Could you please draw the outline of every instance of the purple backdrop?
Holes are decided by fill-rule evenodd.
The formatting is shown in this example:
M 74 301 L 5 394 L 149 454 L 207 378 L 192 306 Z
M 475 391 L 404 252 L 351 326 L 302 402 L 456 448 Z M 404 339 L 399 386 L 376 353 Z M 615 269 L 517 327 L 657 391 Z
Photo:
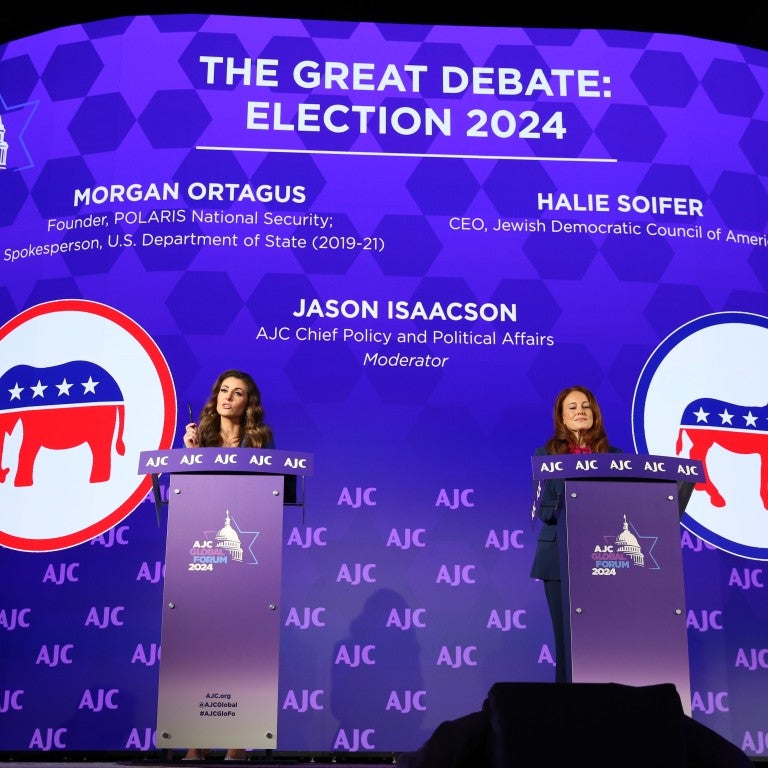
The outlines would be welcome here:
M 0 47 L 0 555 L 0 751 L 152 750 L 155 736 L 165 526 L 136 467 L 140 451 L 178 447 L 189 402 L 197 414 L 220 370 L 239 366 L 256 376 L 278 447 L 315 457 L 304 506 L 286 509 L 283 535 L 278 750 L 380 752 L 415 748 L 443 721 L 478 709 L 494 682 L 553 680 L 552 639 L 542 587 L 528 577 L 536 533 L 530 523 L 532 452 L 549 436 L 553 398 L 562 387 L 581 383 L 598 393 L 612 442 L 625 451 L 706 459 L 707 484 L 695 490 L 681 529 L 694 717 L 755 756 L 765 755 L 768 660 L 764 562 L 768 557 L 768 446 L 763 362 L 767 356 L 768 52 L 698 39 L 617 31 L 430 27 L 188 15 L 126 18 L 72 26 Z M 54 366 L 97 363 L 118 385 L 110 401 L 125 417 L 120 442 L 96 445 L 92 433 L 70 441 L 71 410 L 95 406 L 70 400 L 70 391 L 94 392 L 100 377 L 70 379 Z M 220 632 L 227 619 L 214 611 L 200 632 Z M 109 457 L 108 478 L 88 471 Z

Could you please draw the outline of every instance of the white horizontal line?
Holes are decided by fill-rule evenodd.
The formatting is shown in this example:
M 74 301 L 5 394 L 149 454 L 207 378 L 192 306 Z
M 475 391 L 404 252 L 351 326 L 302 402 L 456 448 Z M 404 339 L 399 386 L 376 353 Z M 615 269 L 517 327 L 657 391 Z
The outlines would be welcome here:
M 712 431 L 712 430 L 732 432 L 736 432 L 744 434 L 768 435 L 767 430 L 754 426 L 750 427 L 748 426 L 740 427 L 736 425 L 724 424 L 720 425 L 701 423 L 695 424 L 681 424 L 681 429 L 688 430 Z
M 488 160 L 499 160 L 565 162 L 598 163 L 616 163 L 617 159 L 609 158 L 590 158 L 523 156 L 489 155 L 479 155 L 432 153 L 378 152 L 298 149 L 246 147 L 199 145 L 194 148 L 203 151 L 219 151 L 277 153 L 341 155 L 420 158 Z

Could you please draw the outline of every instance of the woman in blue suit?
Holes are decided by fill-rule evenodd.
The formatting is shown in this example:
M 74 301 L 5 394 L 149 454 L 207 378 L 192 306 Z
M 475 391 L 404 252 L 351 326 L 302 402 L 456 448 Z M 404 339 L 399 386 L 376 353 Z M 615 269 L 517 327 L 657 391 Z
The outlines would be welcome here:
M 563 531 L 559 532 L 564 496 L 564 482 L 561 478 L 536 482 L 534 508 L 542 524 L 537 539 L 537 544 L 530 576 L 543 582 L 554 633 L 555 646 L 556 682 L 567 682 L 566 645 L 561 583 L 560 558 L 558 538 L 563 539 Z M 607 437 L 599 404 L 591 391 L 583 386 L 572 386 L 561 391 L 555 401 L 553 411 L 554 432 L 547 442 L 535 450 L 535 455 L 543 455 L 621 452 L 618 448 L 611 446 Z

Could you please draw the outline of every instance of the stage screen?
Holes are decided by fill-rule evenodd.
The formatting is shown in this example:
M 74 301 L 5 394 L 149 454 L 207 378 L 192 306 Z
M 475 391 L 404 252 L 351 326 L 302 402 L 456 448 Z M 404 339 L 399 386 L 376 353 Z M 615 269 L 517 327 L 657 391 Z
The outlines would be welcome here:
M 257 381 L 276 450 L 312 455 L 313 473 L 299 481 L 302 503 L 285 506 L 282 535 L 277 750 L 376 753 L 415 749 L 443 722 L 479 710 L 493 683 L 553 681 L 554 647 L 543 587 L 529 576 L 538 529 L 532 521 L 532 454 L 551 436 L 554 398 L 563 387 L 586 385 L 599 400 L 610 442 L 627 454 L 700 459 L 707 474 L 694 488 L 680 524 L 692 716 L 754 756 L 766 755 L 768 640 L 765 599 L 768 546 L 768 298 L 768 52 L 686 36 L 605 30 L 462 27 L 196 15 L 120 17 L 61 28 L 0 46 L 0 569 L 4 584 L 0 601 L 0 751 L 151 750 L 166 748 L 157 717 L 167 506 L 155 504 L 150 475 L 139 471 L 139 453 L 180 448 L 190 413 L 196 420 L 220 371 L 244 369 Z M 214 650 L 258 594 L 258 588 L 211 599 L 198 630 Z M 203 586 L 217 568 L 254 566 L 259 546 L 244 547 L 244 563 L 195 561 L 195 551 L 230 524 L 229 511 L 212 504 L 208 529 L 189 528 L 190 568 Z M 648 570 L 656 568 L 653 531 L 638 517 L 627 522 Z M 594 568 L 594 579 L 623 578 L 614 568 Z M 605 541 L 622 534 L 622 509 Z M 170 478 L 161 474 L 160 495 L 167 502 Z M 613 642 L 621 648 L 626 627 L 616 625 Z

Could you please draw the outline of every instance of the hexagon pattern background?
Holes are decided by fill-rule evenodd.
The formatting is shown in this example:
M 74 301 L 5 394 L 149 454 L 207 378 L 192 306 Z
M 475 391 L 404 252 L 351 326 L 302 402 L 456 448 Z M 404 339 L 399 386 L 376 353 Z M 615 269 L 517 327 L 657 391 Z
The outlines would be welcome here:
M 156 340 L 171 367 L 180 405 L 175 446 L 179 448 L 189 402 L 197 414 L 219 372 L 235 366 L 255 375 L 278 447 L 314 453 L 304 507 L 285 509 L 278 750 L 387 752 L 416 748 L 441 722 L 479 709 L 496 681 L 551 681 L 553 648 L 543 589 L 528 577 L 536 535 L 530 524 L 530 455 L 551 434 L 551 405 L 560 388 L 581 383 L 597 393 L 612 443 L 634 453 L 644 426 L 630 419 L 638 381 L 655 348 L 670 334 L 696 317 L 726 311 L 768 315 L 768 97 L 768 52 L 697 39 L 629 32 L 421 27 L 209 16 L 163 16 L 92 22 L 9 43 L 0 48 L 0 109 L 6 153 L 0 175 L 0 326 L 31 305 L 62 298 L 99 300 L 129 315 Z M 43 749 L 45 728 L 67 722 L 52 749 L 149 750 L 164 747 L 155 723 L 162 579 L 152 577 L 164 558 L 164 526 L 149 498 L 130 517 L 120 535 L 43 557 L 3 550 L 0 562 L 8 590 L 0 603 L 6 691 L 25 691 L 3 716 L 0 751 Z M 694 717 L 754 755 L 767 717 L 763 661 L 750 662 L 750 650 L 768 647 L 764 613 L 765 559 L 726 553 L 681 528 Z M 87 623 L 91 608 L 122 605 L 125 624 L 100 631 Z M 717 350 L 680 384 L 701 394 L 718 365 Z M 744 378 L 765 381 L 764 350 L 743 349 Z M 71 671 L 50 661 L 56 644 L 74 649 Z M 98 691 L 116 691 L 113 708 L 98 710 Z M 52 575 L 77 563 L 78 579 L 61 583 Z M 677 210 L 652 210 L 659 198 L 680 200 Z M 229 618 L 210 605 L 210 623 L 221 629 Z M 8 360 L 0 342 L 0 373 L 23 360 Z M 355 666 L 354 649 L 369 649 Z

